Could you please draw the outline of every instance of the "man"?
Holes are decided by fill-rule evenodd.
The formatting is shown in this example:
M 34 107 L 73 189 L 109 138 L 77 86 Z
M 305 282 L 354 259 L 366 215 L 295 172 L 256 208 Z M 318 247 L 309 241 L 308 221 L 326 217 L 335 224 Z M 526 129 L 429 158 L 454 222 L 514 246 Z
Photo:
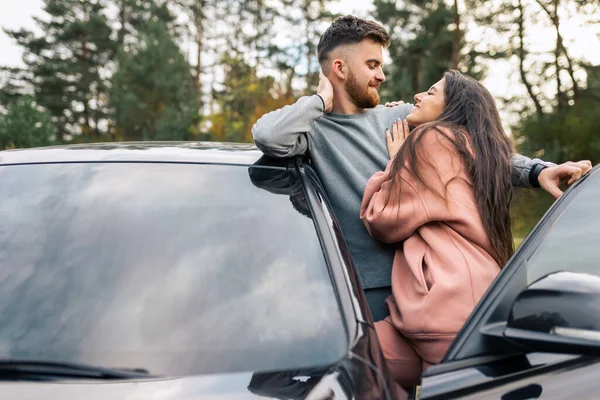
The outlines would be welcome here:
M 389 46 L 390 38 L 385 29 L 375 22 L 346 15 L 335 20 L 320 39 L 317 50 L 322 72 L 316 95 L 303 97 L 294 104 L 264 115 L 254 126 L 252 131 L 255 143 L 265 154 L 275 157 L 287 157 L 308 152 L 330 200 L 354 259 L 374 320 L 382 320 L 387 314 L 384 303 L 385 299 L 391 292 L 391 271 L 394 247 L 372 240 L 358 216 L 364 188 L 369 177 L 378 171 L 384 170 L 389 159 L 385 133 L 398 119 L 404 120 L 414 106 L 409 103 L 393 107 L 379 106 L 378 88 L 384 82 L 382 49 Z M 560 195 L 558 180 L 570 177 L 570 184 L 591 168 L 590 162 L 570 163 L 557 166 L 549 166 L 541 160 L 515 155 L 513 159 L 513 185 L 523 187 L 541 186 L 556 197 Z

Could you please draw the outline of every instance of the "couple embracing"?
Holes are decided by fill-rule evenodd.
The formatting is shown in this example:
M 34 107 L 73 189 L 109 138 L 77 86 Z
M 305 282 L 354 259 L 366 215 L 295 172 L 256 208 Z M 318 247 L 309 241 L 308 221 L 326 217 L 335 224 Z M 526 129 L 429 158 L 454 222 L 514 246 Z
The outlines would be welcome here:
M 389 45 L 390 37 L 383 27 L 372 21 L 346 16 L 335 20 L 322 36 L 317 49 L 321 72 L 317 94 L 301 98 L 294 104 L 264 115 L 253 127 L 254 142 L 266 154 L 277 158 L 308 153 L 326 191 L 350 249 L 370 308 L 386 362 L 395 379 L 403 386 L 418 384 L 423 368 L 440 362 L 461 327 L 513 251 L 509 211 L 512 187 L 542 187 L 556 197 L 560 195 L 559 181 L 568 179 L 570 184 L 592 168 L 588 161 L 555 165 L 514 153 L 511 144 L 502 127 L 497 108 L 489 91 L 478 82 L 455 71 L 449 71 L 426 91 L 414 96 L 415 104 L 379 106 L 378 88 L 386 80 L 383 71 L 383 49 Z

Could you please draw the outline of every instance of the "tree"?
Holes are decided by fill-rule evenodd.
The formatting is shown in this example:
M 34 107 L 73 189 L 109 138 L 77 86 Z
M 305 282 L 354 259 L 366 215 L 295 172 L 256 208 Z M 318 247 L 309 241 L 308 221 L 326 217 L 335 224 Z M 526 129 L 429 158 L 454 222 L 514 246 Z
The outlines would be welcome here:
M 291 94 L 292 79 L 301 78 L 304 85 L 303 94 L 314 93 L 318 84 L 319 67 L 316 50 L 320 36 L 328 26 L 338 15 L 330 12 L 326 9 L 335 1 L 329 0 L 284 0 L 279 10 L 281 28 L 287 33 L 287 43 L 276 47 L 272 46 L 270 56 L 275 58 L 278 67 L 287 78 L 287 86 Z
M 172 36 L 178 39 L 181 35 L 181 29 L 174 14 L 170 8 L 168 0 L 112 0 L 118 11 L 118 46 L 126 48 L 129 44 L 134 43 L 140 33 L 144 31 L 150 22 L 160 22 L 165 25 Z
M 166 27 L 160 22 L 150 22 L 145 31 L 140 32 L 135 42 L 128 46 L 128 51 L 122 49 L 119 57 L 120 64 L 112 79 L 112 89 L 110 93 L 110 100 L 115 109 L 115 137 L 119 139 L 132 140 L 193 140 L 198 134 L 199 113 L 189 65 L 178 47 L 169 34 Z
M 515 0 L 500 3 L 478 0 L 468 0 L 481 6 L 479 22 L 487 24 L 489 30 L 499 33 L 508 40 L 498 46 L 499 50 L 517 62 L 520 79 L 530 102 L 514 97 L 510 101 L 511 106 L 520 112 L 520 121 L 513 126 L 513 135 L 520 151 L 526 154 L 543 157 L 548 160 L 559 162 L 576 159 L 600 160 L 600 148 L 594 134 L 600 127 L 600 121 L 597 117 L 599 103 L 594 86 L 594 68 L 572 57 L 568 49 L 569 45 L 562 36 L 562 21 L 569 16 L 578 15 L 582 17 L 593 11 L 599 11 L 600 3 L 575 0 Z M 550 27 L 553 37 L 547 50 L 532 55 L 527 47 L 529 31 L 537 25 Z M 581 78 L 587 76 L 587 82 Z
M 588 67 L 588 88 L 580 91 L 580 100 L 572 105 L 560 110 L 558 108 L 553 112 L 547 113 L 542 116 L 533 115 L 524 119 L 514 134 L 519 148 L 523 153 L 540 156 L 547 160 L 559 163 L 571 160 L 589 159 L 595 164 L 600 162 L 600 138 L 597 133 L 600 128 L 600 102 L 595 81 L 600 67 Z
M 442 0 L 436 1 L 425 1 L 411 0 L 400 3 L 393 0 L 374 0 L 375 16 L 387 29 L 392 39 L 389 51 L 391 61 L 385 68 L 388 80 L 382 88 L 382 97 L 391 100 L 410 99 L 412 95 L 423 90 L 430 85 L 440 79 L 443 72 L 447 70 L 452 54 L 453 39 L 448 27 L 451 22 L 451 13 Z
M 242 40 L 252 37 L 258 39 L 254 32 L 260 24 L 251 24 L 250 29 L 246 29 L 250 21 L 246 12 L 253 9 L 255 1 L 239 0 L 176 0 L 177 8 L 182 14 L 187 16 L 187 31 L 190 40 L 195 46 L 195 62 L 191 62 L 192 66 L 192 73 L 197 102 L 201 107 L 210 93 L 210 88 L 202 86 L 202 78 L 210 75 L 212 67 L 216 67 L 215 61 L 208 61 L 212 58 L 217 58 L 220 51 L 230 51 L 231 48 L 238 49 Z
M 569 50 L 570 45 L 563 36 L 563 22 L 575 17 L 586 25 L 593 25 L 597 23 L 597 16 L 600 12 L 600 2 L 584 0 L 514 0 L 499 2 L 488 0 L 466 0 L 474 18 L 483 31 L 482 37 L 496 37 L 496 44 L 489 44 L 501 57 L 513 60 L 518 67 L 519 77 L 526 90 L 529 102 L 516 99 L 509 99 L 512 106 L 523 112 L 526 118 L 533 112 L 539 117 L 556 110 L 563 111 L 579 100 L 581 91 L 585 87 L 582 61 L 574 58 Z M 548 33 L 547 48 L 534 54 L 530 50 L 530 38 L 534 29 L 546 28 Z
M 600 87 L 600 66 L 595 67 L 587 66 L 587 88 L 581 90 L 578 101 L 559 112 L 557 108 L 540 116 L 532 114 L 524 118 L 513 131 L 518 150 L 524 154 L 541 157 L 546 160 L 559 163 L 571 160 L 579 160 L 586 159 L 591 160 L 594 165 L 600 162 L 600 138 L 597 133 L 600 128 L 600 96 L 598 95 Z M 517 190 L 511 206 L 513 227 L 516 237 L 525 237 L 554 201 L 553 197 L 542 191 Z
M 213 95 L 217 101 L 219 111 L 209 117 L 211 125 L 210 129 L 213 139 L 223 141 L 252 142 L 251 128 L 257 120 L 265 113 L 292 103 L 295 99 L 287 91 L 276 84 L 272 76 L 257 77 L 256 68 L 247 64 L 240 54 L 235 55 L 225 55 L 222 60 L 225 71 L 225 77 L 222 90 L 214 90 Z
M 30 71 L 24 68 L 18 67 L 0 67 L 0 105 L 6 106 L 24 95 L 32 95 L 34 91 L 31 83 L 33 80 Z
M 22 96 L 8 105 L 8 111 L 4 114 L 0 114 L 0 149 L 47 146 L 54 143 L 56 132 L 49 113 L 38 105 L 31 96 Z
M 24 50 L 23 60 L 29 73 L 36 101 L 50 112 L 57 128 L 59 140 L 67 139 L 69 135 L 82 135 L 84 140 L 93 139 L 104 133 L 102 129 L 107 116 L 106 101 L 106 79 L 103 75 L 103 70 L 113 55 L 116 47 L 115 43 L 111 38 L 112 31 L 105 15 L 105 0 L 44 0 L 44 10 L 47 15 L 47 19 L 36 19 L 37 25 L 44 34 L 40 37 L 27 30 L 7 31 Z
M 210 41 L 208 34 L 215 21 L 219 21 L 218 14 L 219 9 L 218 7 L 219 1 L 215 0 L 180 0 L 180 5 L 187 14 L 189 19 L 188 30 L 190 31 L 192 40 L 196 46 L 196 57 L 195 64 L 192 70 L 197 103 L 201 106 L 203 95 L 203 91 L 201 81 L 203 70 L 203 54 L 207 49 L 207 45 Z

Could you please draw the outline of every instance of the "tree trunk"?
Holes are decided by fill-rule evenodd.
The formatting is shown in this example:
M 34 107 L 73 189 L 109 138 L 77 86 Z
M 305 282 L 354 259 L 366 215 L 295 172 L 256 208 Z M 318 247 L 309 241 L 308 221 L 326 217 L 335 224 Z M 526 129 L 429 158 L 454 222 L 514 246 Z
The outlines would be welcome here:
M 560 35 L 557 27 L 556 31 L 557 31 L 558 38 L 559 44 L 562 50 L 562 52 L 565 57 L 567 61 L 567 70 L 571 79 L 573 86 L 573 96 L 574 102 L 578 100 L 580 96 L 580 89 L 576 81 L 574 74 L 573 64 L 571 59 L 568 54 L 566 49 L 564 46 L 562 38 Z
M 307 66 L 306 79 L 306 95 L 308 95 L 310 91 L 311 79 L 311 73 L 312 53 L 311 49 L 312 49 L 310 42 L 309 44 L 310 38 L 310 0 L 306 0 L 304 4 L 303 10 L 303 14 L 305 19 L 306 25 L 306 31 L 305 35 L 306 39 L 306 53 Z
M 560 45 L 560 36 L 558 33 L 558 28 L 557 33 L 556 45 L 554 53 L 554 61 L 556 78 L 557 92 L 556 96 L 557 98 L 557 108 L 560 113 L 566 107 L 565 101 L 566 99 L 562 89 L 562 82 L 560 74 L 561 70 L 560 63 L 559 61 L 561 52 Z M 558 7 L 560 0 L 554 0 L 554 13 L 550 14 L 553 25 L 557 28 L 558 26 Z
M 526 88 L 529 95 L 534 104 L 538 117 L 541 117 L 543 114 L 543 110 L 539 101 L 537 97 L 533 91 L 533 88 L 527 78 L 525 69 L 524 64 L 526 54 L 524 46 L 524 20 L 522 0 L 519 0 L 517 8 L 519 12 L 518 21 L 517 19 L 518 25 L 519 47 L 517 51 L 519 59 L 519 70 L 521 79 Z
M 554 12 L 552 13 L 540 0 L 536 0 L 540 6 L 548 16 L 552 23 L 555 29 L 557 40 L 556 38 L 555 61 L 555 66 L 557 70 L 557 86 L 560 82 L 559 71 L 560 66 L 558 62 L 560 56 L 562 53 L 567 61 L 567 71 L 571 79 L 573 87 L 573 100 L 578 101 L 580 94 L 580 89 L 575 78 L 574 73 L 573 64 L 564 45 L 562 37 L 560 33 L 560 20 L 558 14 L 558 8 L 560 4 L 560 0 L 554 0 Z M 560 90 L 556 93 L 559 97 L 559 109 L 562 108 L 566 96 Z
M 260 64 L 259 43 L 259 39 L 262 39 L 264 36 L 264 32 L 262 31 L 264 24 L 262 12 L 264 7 L 264 0 L 256 0 L 256 13 L 254 16 L 254 24 L 257 29 L 256 39 L 253 42 L 255 54 L 255 66 L 257 69 Z
M 83 134 L 91 137 L 91 125 L 90 120 L 91 120 L 89 100 L 89 96 L 91 88 L 84 85 L 88 85 L 91 83 L 87 77 L 86 79 L 86 75 L 89 75 L 89 58 L 88 39 L 86 34 L 82 34 L 82 52 L 81 69 L 83 85 L 80 88 L 82 92 L 82 97 L 84 105 L 84 109 L 83 113 L 84 119 L 84 123 L 82 129 Z M 87 16 L 84 21 L 87 23 Z
M 128 4 L 126 4 L 128 0 L 121 0 L 120 5 L 121 3 L 121 7 L 119 11 L 119 18 L 121 26 L 118 33 L 118 42 L 119 46 L 123 46 L 125 37 L 126 28 L 127 10 L 126 12 L 127 5 Z
M 462 33 L 460 29 L 460 15 L 458 9 L 458 0 L 454 0 L 453 7 L 453 17 L 455 28 L 453 34 L 453 46 L 450 67 L 450 69 L 458 69 L 460 60 L 461 44 Z
M 93 119 L 94 125 L 94 137 L 96 138 L 100 136 L 99 123 L 100 115 L 100 94 L 97 90 L 94 94 L 94 97 L 96 106 L 95 106 Z
M 197 4 L 192 8 L 194 21 L 196 32 L 196 37 L 195 39 L 197 47 L 196 65 L 194 71 L 194 86 L 196 93 L 197 104 L 201 107 L 202 101 L 202 87 L 201 83 L 202 63 L 202 52 L 204 51 L 205 31 L 205 24 L 206 16 L 205 14 L 206 0 L 199 0 Z

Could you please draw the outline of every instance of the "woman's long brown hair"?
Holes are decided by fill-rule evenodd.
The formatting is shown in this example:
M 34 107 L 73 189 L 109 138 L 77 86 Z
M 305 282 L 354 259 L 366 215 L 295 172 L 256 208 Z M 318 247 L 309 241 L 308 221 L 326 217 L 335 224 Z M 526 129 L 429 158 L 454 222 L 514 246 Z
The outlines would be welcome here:
M 510 221 L 509 206 L 512 195 L 511 168 L 512 145 L 505 133 L 493 98 L 487 89 L 477 81 L 452 70 L 444 73 L 445 85 L 444 93 L 445 99 L 445 108 L 437 120 L 417 127 L 407 138 L 394 160 L 391 170 L 392 186 L 396 186 L 401 170 L 407 166 L 420 182 L 432 189 L 424 180 L 420 172 L 423 162 L 427 163 L 419 153 L 419 146 L 424 133 L 433 129 L 443 134 L 439 128 L 443 127 L 451 130 L 454 136 L 448 139 L 457 151 L 471 180 L 473 192 L 480 216 L 494 252 L 493 256 L 500 266 L 504 265 L 514 252 Z M 433 191 L 442 197 L 445 195 Z

